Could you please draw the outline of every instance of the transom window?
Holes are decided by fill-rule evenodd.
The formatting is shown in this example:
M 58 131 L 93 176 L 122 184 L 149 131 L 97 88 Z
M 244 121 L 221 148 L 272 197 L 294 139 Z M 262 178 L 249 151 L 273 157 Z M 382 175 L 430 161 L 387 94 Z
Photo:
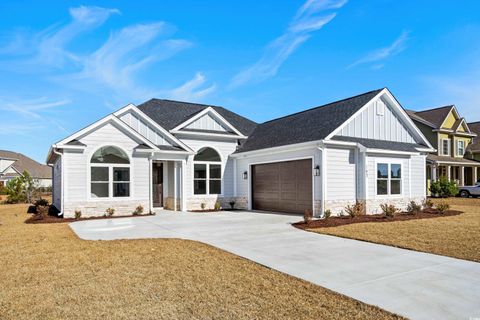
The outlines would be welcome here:
M 377 195 L 397 195 L 401 194 L 402 182 L 401 164 L 387 163 L 377 163 Z
M 213 148 L 201 148 L 194 158 L 194 195 L 208 195 L 221 194 L 221 159 L 218 153 Z
M 463 156 L 465 151 L 465 141 L 461 140 L 458 140 L 457 143 L 457 155 L 459 156 Z
M 91 159 L 91 177 L 90 181 L 91 193 L 91 198 L 105 198 L 130 197 L 130 162 L 126 153 L 120 149 L 112 146 L 106 146 L 98 149 L 93 155 Z
M 442 139 L 442 155 L 446 155 L 449 156 L 450 154 L 450 140 L 448 139 Z

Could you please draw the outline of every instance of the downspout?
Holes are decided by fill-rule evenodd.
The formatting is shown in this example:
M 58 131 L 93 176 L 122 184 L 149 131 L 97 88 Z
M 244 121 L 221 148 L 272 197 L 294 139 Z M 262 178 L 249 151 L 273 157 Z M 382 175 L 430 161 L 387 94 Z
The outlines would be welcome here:
M 149 198 L 148 196 L 149 202 L 149 213 L 152 214 L 153 210 L 153 203 L 152 199 L 153 189 L 153 158 L 154 152 L 151 152 L 151 153 L 149 156 Z
M 321 211 L 320 216 L 323 216 L 326 209 L 325 206 L 326 201 L 325 196 L 326 192 L 325 187 L 326 189 L 326 182 L 325 184 L 326 178 L 326 164 L 325 147 L 323 143 L 317 148 L 320 150 L 321 154 L 321 176 L 320 174 L 321 182 L 321 207 L 322 213 Z

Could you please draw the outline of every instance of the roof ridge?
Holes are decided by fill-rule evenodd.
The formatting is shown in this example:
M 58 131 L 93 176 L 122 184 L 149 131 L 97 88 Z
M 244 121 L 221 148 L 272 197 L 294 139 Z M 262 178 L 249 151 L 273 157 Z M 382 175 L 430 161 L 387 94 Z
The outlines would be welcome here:
M 471 124 L 475 124 L 480 123 L 480 121 L 475 121 L 473 122 L 467 122 L 467 125 Z
M 153 98 L 148 101 L 155 100 L 157 100 L 164 101 L 180 103 L 187 104 L 195 105 L 199 106 L 212 107 L 219 107 L 223 108 L 225 107 L 215 105 L 199 103 L 186 101 L 177 100 L 167 99 Z
M 420 111 L 413 111 L 416 113 L 420 113 L 432 111 L 445 108 L 450 108 L 454 107 L 453 103 L 452 105 L 447 105 L 439 107 L 437 107 L 433 108 Z
M 341 102 L 359 97 L 365 95 L 378 91 L 380 91 L 386 89 L 386 87 L 383 88 L 374 90 L 373 90 L 353 96 L 335 101 L 319 106 L 314 107 L 297 112 L 280 117 L 269 120 L 262 123 L 260 124 L 265 124 L 274 121 L 278 120 L 303 113 L 317 109 L 323 108 L 328 106 L 334 104 Z

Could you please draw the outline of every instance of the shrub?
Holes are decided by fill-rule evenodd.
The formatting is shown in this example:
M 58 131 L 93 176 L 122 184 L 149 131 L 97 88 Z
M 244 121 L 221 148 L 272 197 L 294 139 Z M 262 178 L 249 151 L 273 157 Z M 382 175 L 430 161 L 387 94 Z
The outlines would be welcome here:
M 141 215 L 144 211 L 144 207 L 142 205 L 138 205 L 140 206 L 137 206 L 135 210 L 133 211 L 133 215 Z
M 357 202 L 353 205 L 347 205 L 345 208 L 345 210 L 350 217 L 352 218 L 356 216 L 363 215 L 365 214 L 365 208 L 363 203 L 358 201 L 355 201 Z
M 80 219 L 82 214 L 81 211 L 82 210 L 75 210 L 75 218 L 76 220 Z
M 400 212 L 400 211 L 394 204 L 390 205 L 386 203 L 385 204 L 381 204 L 380 206 L 384 215 L 388 217 L 392 217 L 396 214 Z
M 8 196 L 6 202 L 9 203 L 14 203 L 25 202 L 26 199 L 24 189 L 25 191 L 25 187 L 21 178 L 22 177 L 16 177 L 8 181 L 6 186 L 5 189 L 7 196 Z
M 412 215 L 420 212 L 421 210 L 421 205 L 416 203 L 415 201 L 410 201 L 410 203 L 408 204 L 406 209 L 408 214 L 412 214 Z
M 435 195 L 442 198 L 456 196 L 458 193 L 458 188 L 457 184 L 453 181 L 449 181 L 447 177 L 442 176 L 439 180 L 431 182 L 430 191 Z
M 41 199 L 37 199 L 34 203 L 35 207 L 44 206 L 49 206 L 49 203 L 47 199 L 39 198 Z
M 440 214 L 444 214 L 449 208 L 450 210 L 450 205 L 446 202 L 441 202 L 436 205 L 436 208 Z
M 206 204 L 202 202 L 200 205 L 201 209 L 204 210 L 205 210 L 206 206 Z
M 0 185 L 0 195 L 4 195 L 8 194 L 6 192 L 6 187 L 5 189 L 4 185 Z
M 325 210 L 324 214 L 324 218 L 327 219 L 331 216 L 332 213 L 330 209 L 326 209 L 328 210 Z
M 304 222 L 307 224 L 311 221 L 313 217 L 313 213 L 311 209 L 306 209 L 304 212 Z
M 423 203 L 422 204 L 424 209 L 432 209 L 434 205 L 433 201 L 431 199 L 427 198 L 423 201 Z
M 107 208 L 105 212 L 106 212 L 106 216 L 109 216 L 110 217 L 114 215 L 115 211 L 115 209 L 113 208 Z
M 233 210 L 236 202 L 233 200 L 229 202 L 229 204 L 232 210 Z
M 48 214 L 48 206 L 38 206 L 37 209 L 37 218 L 40 220 L 45 218 Z
M 220 201 L 216 201 L 214 205 L 214 210 L 219 211 L 221 209 L 221 205 Z

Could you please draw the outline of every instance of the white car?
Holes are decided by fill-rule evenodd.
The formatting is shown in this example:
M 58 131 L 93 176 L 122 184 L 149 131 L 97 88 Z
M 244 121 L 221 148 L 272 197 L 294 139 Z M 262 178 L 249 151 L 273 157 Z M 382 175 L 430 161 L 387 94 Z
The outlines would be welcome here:
M 479 197 L 480 195 L 480 183 L 475 184 L 477 185 L 471 186 L 467 186 L 459 187 L 459 195 L 464 198 L 467 198 L 471 196 L 475 197 Z

